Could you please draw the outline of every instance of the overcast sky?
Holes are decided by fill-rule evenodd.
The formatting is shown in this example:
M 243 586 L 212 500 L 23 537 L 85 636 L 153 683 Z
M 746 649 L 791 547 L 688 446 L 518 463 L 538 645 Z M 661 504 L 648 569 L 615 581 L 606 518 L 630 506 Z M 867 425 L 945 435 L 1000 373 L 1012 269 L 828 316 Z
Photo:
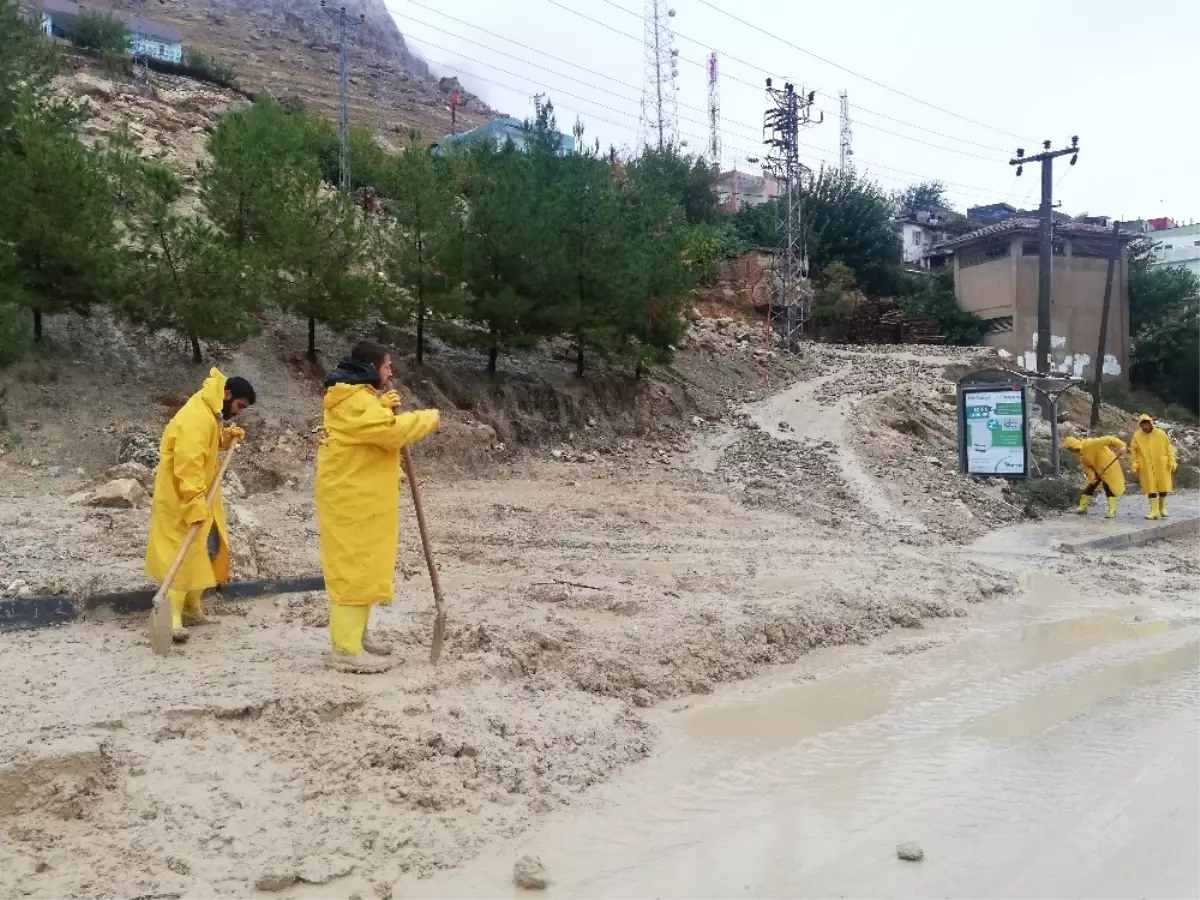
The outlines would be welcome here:
M 689 151 L 702 152 L 707 143 L 707 54 L 714 49 L 719 57 L 724 168 L 755 169 L 745 158 L 760 155 L 765 75 L 815 89 L 826 120 L 802 133 L 802 162 L 813 167 L 838 159 L 838 91 L 849 92 L 855 162 L 890 191 L 921 179 L 942 179 L 955 208 L 1000 201 L 1036 207 L 1040 173 L 1031 165 L 1018 180 L 1008 161 L 1018 146 L 1035 153 L 1045 138 L 1061 148 L 1077 133 L 1081 150 L 1077 166 L 1055 161 L 1056 196 L 1065 212 L 1133 218 L 1167 215 L 1181 222 L 1200 219 L 1200 150 L 1196 110 L 1200 83 L 1200 1 L 1160 0 L 1145 6 L 1112 0 L 1011 4 L 932 0 L 841 0 L 829 3 L 748 0 L 667 0 L 676 11 L 680 131 Z M 586 125 L 585 139 L 635 148 L 643 71 L 641 0 L 386 0 L 403 34 L 439 74 L 453 74 L 497 109 L 518 117 L 532 115 L 532 94 L 545 91 L 555 103 L 561 130 L 568 132 L 577 115 Z M 721 13 L 721 9 L 781 37 L 795 47 Z

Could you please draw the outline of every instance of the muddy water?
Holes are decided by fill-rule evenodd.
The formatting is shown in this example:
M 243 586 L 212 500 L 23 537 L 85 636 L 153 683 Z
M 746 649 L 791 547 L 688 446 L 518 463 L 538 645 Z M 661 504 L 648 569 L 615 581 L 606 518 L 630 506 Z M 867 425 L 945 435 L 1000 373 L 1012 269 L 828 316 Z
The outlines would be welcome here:
M 545 896 L 768 897 L 825 896 L 1140 897 L 1200 895 L 1200 757 L 1197 623 L 1179 608 L 1160 610 L 1127 602 L 1091 605 L 1048 577 L 1028 579 L 1026 596 L 987 610 L 984 619 L 895 636 L 874 648 L 820 652 L 772 681 L 734 689 L 687 708 L 655 711 L 664 735 L 656 756 L 598 791 L 587 807 L 560 811 L 534 832 L 489 850 L 465 868 L 429 882 L 397 884 L 396 896 L 506 896 L 523 894 L 511 886 L 512 863 L 522 852 L 540 855 L 554 881 Z M 921 843 L 927 856 L 922 864 L 898 861 L 894 846 L 909 839 Z

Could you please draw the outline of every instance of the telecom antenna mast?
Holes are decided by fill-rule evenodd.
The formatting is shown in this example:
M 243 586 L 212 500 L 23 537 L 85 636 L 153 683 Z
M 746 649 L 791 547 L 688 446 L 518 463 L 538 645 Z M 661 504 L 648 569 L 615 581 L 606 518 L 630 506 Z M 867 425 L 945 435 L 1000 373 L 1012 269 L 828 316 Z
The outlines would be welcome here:
M 718 54 L 714 51 L 710 53 L 708 64 L 708 111 L 710 132 L 707 150 L 710 164 L 716 172 L 720 170 L 722 154 L 720 124 L 720 110 L 718 72 Z
M 642 144 L 662 150 L 679 144 L 677 100 L 678 50 L 674 47 L 674 37 L 669 22 L 676 14 L 675 9 L 668 7 L 667 0 L 645 0 L 644 15 L 644 73 L 641 118 Z
M 799 163 L 798 130 L 823 121 L 823 114 L 815 122 L 811 116 L 815 92 L 798 92 L 790 81 L 781 89 L 772 87 L 772 80 L 768 78 L 766 84 L 769 107 L 764 116 L 764 143 L 769 148 L 766 163 L 779 185 L 776 225 L 776 240 L 772 264 L 772 299 L 769 311 L 769 333 L 779 335 L 785 348 L 797 353 L 810 313 L 810 296 L 804 281 L 808 273 L 803 234 L 802 205 L 803 178 L 807 169 Z
M 326 0 L 321 0 L 321 8 L 324 13 L 332 18 L 339 30 L 340 69 L 339 138 L 339 164 L 340 186 L 343 193 L 348 194 L 350 190 L 349 145 L 348 79 L 348 46 L 364 16 L 360 13 L 357 17 L 348 15 L 346 6 L 341 6 L 336 9 L 327 6 Z
M 840 130 L 839 169 L 844 170 L 853 163 L 849 159 L 853 156 L 852 143 L 852 131 L 847 91 L 843 90 L 839 93 L 840 107 Z

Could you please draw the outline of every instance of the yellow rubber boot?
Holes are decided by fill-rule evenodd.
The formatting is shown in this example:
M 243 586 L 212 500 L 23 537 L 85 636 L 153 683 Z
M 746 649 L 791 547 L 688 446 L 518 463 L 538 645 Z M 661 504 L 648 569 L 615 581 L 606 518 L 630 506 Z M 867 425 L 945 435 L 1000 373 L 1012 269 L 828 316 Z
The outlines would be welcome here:
M 175 643 L 185 643 L 189 636 L 183 624 L 183 615 L 187 600 L 187 592 L 180 590 L 168 590 L 168 597 L 171 605 L 172 617 L 172 638 Z
M 1079 506 L 1073 511 L 1077 514 L 1082 515 L 1086 514 L 1087 511 L 1092 499 L 1090 495 L 1086 494 L 1082 494 L 1079 500 Z
M 1168 518 L 1167 505 L 1167 494 L 1160 494 L 1159 501 L 1159 508 L 1160 518 Z
M 208 617 L 203 610 L 202 599 L 203 591 L 189 591 L 185 596 L 182 612 L 183 623 L 188 627 L 220 624 L 219 620 Z
M 1106 518 L 1111 519 L 1115 519 L 1117 515 L 1117 498 L 1112 496 L 1107 496 L 1107 509 Z
M 369 604 L 359 605 L 344 605 L 331 603 L 329 623 L 332 648 L 329 658 L 329 666 L 340 671 L 355 673 L 369 673 L 382 672 L 392 668 L 390 660 L 364 653 L 363 638 L 366 631 L 371 608 Z
M 1161 518 L 1160 501 L 1158 497 L 1154 497 L 1149 499 L 1150 512 L 1144 517 L 1148 520 L 1156 520 Z

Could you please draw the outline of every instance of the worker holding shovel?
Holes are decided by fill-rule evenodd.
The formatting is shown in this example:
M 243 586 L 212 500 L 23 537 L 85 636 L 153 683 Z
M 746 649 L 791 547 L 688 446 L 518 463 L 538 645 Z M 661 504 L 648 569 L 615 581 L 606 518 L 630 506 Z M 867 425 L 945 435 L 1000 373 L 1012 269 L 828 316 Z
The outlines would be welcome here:
M 187 625 L 211 624 L 201 605 L 202 591 L 229 580 L 230 566 L 226 522 L 219 484 L 220 454 L 245 436 L 242 429 L 227 423 L 256 402 L 255 391 L 246 379 L 239 377 L 228 378 L 214 367 L 198 392 L 194 393 L 167 424 L 160 444 L 149 533 L 145 558 L 145 571 L 161 585 L 175 569 L 167 589 L 171 610 L 172 640 L 177 643 L 188 640 Z M 185 542 L 189 544 L 176 570 L 174 564 Z M 201 540 L 191 541 L 187 538 L 194 525 Z
M 1085 486 L 1075 513 L 1085 515 L 1097 489 L 1103 487 L 1107 500 L 1107 519 L 1115 518 L 1117 511 L 1117 499 L 1125 493 L 1124 474 L 1118 460 L 1126 454 L 1126 444 L 1114 436 L 1080 439 L 1069 435 L 1062 443 L 1063 449 L 1077 454 L 1084 474 Z
M 400 462 L 403 448 L 420 441 L 438 428 L 441 419 L 436 408 L 400 413 L 400 396 L 394 391 L 380 392 L 393 375 L 389 350 L 375 341 L 363 340 L 330 373 L 325 382 L 323 434 L 318 451 L 315 494 L 320 540 L 321 564 L 330 601 L 329 625 L 332 647 L 328 665 L 340 671 L 359 673 L 383 672 L 390 668 L 391 647 L 368 631 L 371 606 L 391 603 L 394 598 L 394 577 L 399 529 Z
M 1131 438 L 1131 469 L 1138 478 L 1141 492 L 1148 497 L 1149 511 L 1145 518 L 1153 520 L 1168 517 L 1167 498 L 1173 487 L 1173 475 L 1177 468 L 1176 456 L 1170 438 L 1164 430 L 1156 426 L 1152 417 L 1146 413 L 1139 416 L 1138 425 Z

